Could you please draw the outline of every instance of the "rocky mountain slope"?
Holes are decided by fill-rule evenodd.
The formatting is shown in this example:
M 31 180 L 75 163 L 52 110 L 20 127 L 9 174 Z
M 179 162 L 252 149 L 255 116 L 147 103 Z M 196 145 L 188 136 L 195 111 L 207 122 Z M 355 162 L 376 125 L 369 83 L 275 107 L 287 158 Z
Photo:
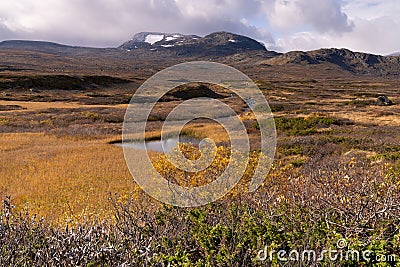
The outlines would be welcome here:
M 307 52 L 299 51 L 294 51 L 283 54 L 268 60 L 267 63 L 273 65 L 288 65 L 292 64 L 301 65 L 308 65 L 325 64 L 334 65 L 344 70 L 357 74 L 369 74 L 383 76 L 399 76 L 400 72 L 400 57 L 386 56 L 375 55 L 366 53 L 354 52 L 347 49 L 340 49 L 333 48 L 329 49 L 321 49 Z
M 243 36 L 226 32 L 218 32 L 210 34 L 204 37 L 200 37 L 195 35 L 188 35 L 146 32 L 137 34 L 129 41 L 123 44 L 118 48 L 125 49 L 129 51 L 134 50 L 147 49 L 153 51 L 173 51 L 179 56 L 225 56 L 248 51 L 267 51 L 264 45 L 253 39 Z
M 154 32 L 142 32 L 138 33 L 130 40 L 121 45 L 119 48 L 129 50 L 144 48 L 148 49 L 164 47 L 168 48 L 193 42 L 201 37 L 194 35 L 185 35 L 177 33 L 170 34 L 166 33 Z

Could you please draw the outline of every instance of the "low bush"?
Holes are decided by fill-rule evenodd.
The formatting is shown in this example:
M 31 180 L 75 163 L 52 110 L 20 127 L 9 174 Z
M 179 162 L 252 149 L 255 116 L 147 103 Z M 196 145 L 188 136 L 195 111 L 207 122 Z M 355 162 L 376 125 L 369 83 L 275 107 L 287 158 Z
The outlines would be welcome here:
M 299 118 L 277 117 L 275 120 L 276 129 L 283 132 L 288 135 L 292 136 L 293 135 L 307 135 L 312 134 L 317 132 L 317 126 L 324 126 L 328 127 L 331 125 L 340 125 L 340 121 L 338 119 L 327 117 L 319 117 Z
M 397 255 L 397 260 L 379 262 L 379 266 L 400 266 L 400 177 L 391 164 L 379 164 L 360 158 L 346 160 L 335 154 L 320 154 L 305 162 L 297 162 L 301 169 L 293 169 L 278 165 L 273 167 L 263 186 L 257 192 L 249 194 L 241 187 L 221 200 L 199 208 L 183 208 L 161 205 L 145 195 L 140 194 L 133 199 L 123 200 L 116 196 L 109 197 L 114 207 L 114 216 L 102 221 L 87 223 L 82 222 L 71 226 L 55 226 L 26 212 L 14 213 L 10 198 L 5 198 L 0 217 L 0 266 L 46 266 L 50 265 L 75 266 L 262 266 L 268 265 L 303 266 L 376 266 L 378 261 L 338 257 L 333 263 L 327 256 L 319 262 L 312 258 L 301 261 L 279 259 L 276 252 L 315 250 L 319 256 L 323 250 L 336 249 L 338 240 L 343 240 L 342 250 L 370 251 L 370 256 L 387 255 Z M 186 145 L 181 147 L 189 158 L 198 153 L 191 147 Z M 271 253 L 263 262 L 257 256 L 265 248 Z M 164 173 L 177 171 L 164 165 Z M 229 155 L 219 150 L 219 160 Z

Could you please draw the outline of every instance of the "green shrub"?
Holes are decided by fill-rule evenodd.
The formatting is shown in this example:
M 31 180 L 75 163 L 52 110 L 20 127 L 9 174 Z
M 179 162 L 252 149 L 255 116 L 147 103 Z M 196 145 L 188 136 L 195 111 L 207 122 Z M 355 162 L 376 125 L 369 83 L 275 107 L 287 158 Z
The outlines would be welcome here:
M 275 125 L 277 130 L 283 132 L 288 135 L 306 135 L 313 134 L 317 132 L 317 126 L 321 126 L 340 125 L 340 121 L 338 119 L 327 117 L 316 117 L 302 118 L 298 118 L 276 117 L 275 120 Z

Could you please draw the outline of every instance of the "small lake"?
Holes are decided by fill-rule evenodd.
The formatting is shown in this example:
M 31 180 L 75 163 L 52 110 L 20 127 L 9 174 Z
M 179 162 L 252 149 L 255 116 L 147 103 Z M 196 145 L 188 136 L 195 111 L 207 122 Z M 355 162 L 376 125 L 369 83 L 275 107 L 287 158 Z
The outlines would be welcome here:
M 164 152 L 169 153 L 177 146 L 178 142 L 183 143 L 190 143 L 196 146 L 198 146 L 200 142 L 199 140 L 193 138 L 187 137 L 182 137 L 178 138 L 166 138 L 162 140 L 156 140 L 146 141 L 144 144 L 143 141 L 135 141 L 124 143 L 119 143 L 115 145 L 128 148 L 143 150 L 146 150 L 158 152 Z

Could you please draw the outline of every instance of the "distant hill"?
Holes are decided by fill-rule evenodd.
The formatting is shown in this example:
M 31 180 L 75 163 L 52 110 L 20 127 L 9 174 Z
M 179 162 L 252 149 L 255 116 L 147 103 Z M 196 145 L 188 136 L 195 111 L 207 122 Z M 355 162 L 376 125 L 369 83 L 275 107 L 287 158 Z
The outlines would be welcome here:
M 387 55 L 389 56 L 400 56 L 400 52 L 396 52 L 394 53 Z
M 400 73 L 400 59 L 396 57 L 383 56 L 365 53 L 355 52 L 345 49 L 340 49 L 333 48 L 329 49 L 321 49 L 307 52 L 299 51 L 294 51 L 283 54 L 266 61 L 272 65 L 280 65 L 293 64 L 304 65 L 327 64 L 335 65 L 346 71 L 358 74 L 370 74 L 382 76 L 399 75 Z
M 76 54 L 93 53 L 101 52 L 105 51 L 116 50 L 115 48 L 96 48 L 76 46 L 72 46 L 60 44 L 52 42 L 41 41 L 21 40 L 8 40 L 6 41 L 0 42 L 0 49 L 13 49 L 29 51 L 35 51 L 47 53 L 60 54 L 67 54 L 72 55 Z
M 139 50 L 144 49 L 154 51 L 171 51 L 180 56 L 225 56 L 243 52 L 254 51 L 259 51 L 268 52 L 264 45 L 257 41 L 248 37 L 226 32 L 215 32 L 204 37 L 200 37 L 195 35 L 185 35 L 177 33 L 172 34 L 166 33 L 144 32 L 137 34 L 129 41 L 121 45 L 119 48 L 129 50 Z

